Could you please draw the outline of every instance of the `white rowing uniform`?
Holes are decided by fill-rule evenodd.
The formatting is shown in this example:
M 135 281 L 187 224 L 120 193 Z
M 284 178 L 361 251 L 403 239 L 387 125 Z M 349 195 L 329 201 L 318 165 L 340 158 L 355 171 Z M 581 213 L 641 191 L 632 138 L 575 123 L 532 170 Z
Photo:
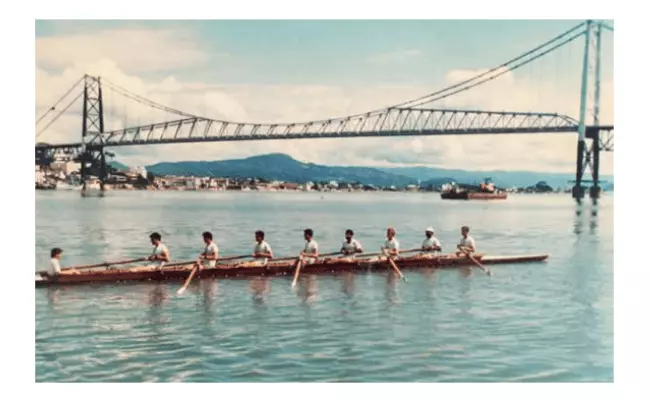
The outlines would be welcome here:
M 436 247 L 441 247 L 441 244 L 439 240 L 434 236 L 430 237 L 432 238 L 425 238 L 422 244 L 423 249 L 427 248 Z M 434 250 L 433 254 L 437 254 L 439 252 Z
M 61 271 L 59 260 L 55 258 L 52 258 L 49 266 L 48 273 L 51 275 L 55 275 L 60 273 Z
M 360 242 L 355 239 L 350 239 L 352 240 L 348 244 L 347 240 L 345 240 L 342 245 L 341 251 L 346 251 L 350 253 L 351 254 L 343 254 L 346 256 L 353 256 L 355 255 L 357 251 L 363 251 L 363 249 L 360 243 Z
M 161 256 L 164 252 L 168 252 L 168 250 L 166 246 L 161 242 L 153 249 L 152 255 Z M 164 261 L 158 260 L 153 260 L 151 263 L 152 266 L 160 266 L 163 262 Z
M 474 250 L 469 253 L 477 251 L 476 250 L 476 245 L 474 240 L 471 236 L 467 235 L 467 237 L 462 237 L 460 241 L 460 245 L 469 247 L 470 245 L 472 248 Z
M 389 250 L 388 253 L 390 253 L 390 250 L 394 250 L 399 251 L 399 244 L 398 240 L 394 237 L 393 238 L 389 240 L 387 239 L 384 244 L 383 249 L 387 249 Z
M 206 245 L 204 252 L 206 256 L 212 256 L 217 255 L 218 257 L 218 247 L 216 243 L 214 242 L 210 242 L 210 244 Z M 216 260 L 204 260 L 203 265 L 205 265 L 206 261 L 208 265 L 211 269 L 212 268 L 216 267 Z
M 305 243 L 305 246 L 303 250 L 303 253 L 314 255 L 318 252 L 318 244 L 312 238 L 312 240 Z M 303 260 L 304 263 L 309 264 L 314 263 L 317 259 L 313 258 L 304 257 Z
M 262 241 L 262 242 L 255 245 L 253 253 L 257 255 L 258 254 L 266 253 L 271 254 L 272 250 L 270 246 L 266 241 Z

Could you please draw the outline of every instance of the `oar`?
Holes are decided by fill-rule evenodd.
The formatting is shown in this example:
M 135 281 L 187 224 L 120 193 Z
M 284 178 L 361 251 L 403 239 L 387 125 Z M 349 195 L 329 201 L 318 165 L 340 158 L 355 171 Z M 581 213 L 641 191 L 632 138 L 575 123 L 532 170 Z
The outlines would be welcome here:
M 187 261 L 181 261 L 167 264 L 164 266 L 165 268 L 181 266 L 195 263 L 198 261 L 194 260 L 189 260 Z M 241 256 L 236 256 L 221 258 L 217 260 L 216 259 L 217 263 L 224 261 L 239 259 L 243 258 L 252 257 L 249 255 L 239 255 Z
M 383 252 L 389 262 L 395 271 L 397 272 L 401 279 L 403 279 L 406 283 L 406 279 L 405 277 L 398 268 L 394 262 L 391 256 L 389 256 L 385 249 Z
M 292 289 L 295 288 L 299 274 L 303 261 L 303 257 L 302 254 L 299 258 L 294 277 L 291 287 Z
M 242 255 L 226 257 L 217 259 L 217 263 L 224 261 L 227 261 L 241 259 L 252 257 L 252 255 L 248 254 L 244 255 Z
M 358 255 L 358 257 L 363 258 L 377 256 L 385 255 L 384 251 L 379 253 L 372 253 L 364 254 L 362 253 Z M 424 251 L 420 248 L 415 248 L 417 249 L 412 249 L 400 251 L 401 252 L 398 253 L 403 254 L 418 252 Z
M 490 270 L 488 269 L 479 262 L 463 248 L 459 246 L 459 249 L 469 258 L 480 268 L 489 276 L 491 276 L 492 275 Z
M 148 259 L 146 258 L 139 258 L 137 259 L 131 259 L 119 261 L 111 262 L 107 262 L 95 264 L 75 266 L 61 268 L 61 271 L 76 270 L 85 269 L 89 269 L 101 267 L 105 267 L 115 265 L 119 265 L 145 261 Z M 42 273 L 47 271 L 36 271 L 36 275 Z
M 192 270 L 184 285 L 177 291 L 177 295 L 180 295 L 185 291 L 189 284 L 192 279 L 198 270 L 199 269 L 199 265 L 198 262 Z

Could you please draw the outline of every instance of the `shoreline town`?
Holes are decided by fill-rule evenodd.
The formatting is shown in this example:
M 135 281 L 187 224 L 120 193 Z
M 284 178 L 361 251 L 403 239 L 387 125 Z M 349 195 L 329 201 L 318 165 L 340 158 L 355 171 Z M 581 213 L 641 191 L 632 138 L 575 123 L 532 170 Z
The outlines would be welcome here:
M 255 191 L 348 192 L 373 192 L 377 191 L 400 192 L 439 192 L 443 193 L 458 190 L 471 190 L 477 187 L 451 181 L 437 186 L 430 185 L 424 186 L 413 184 L 405 186 L 381 186 L 356 182 L 338 182 L 334 180 L 326 182 L 310 182 L 302 183 L 267 180 L 255 177 L 241 178 L 178 176 L 157 176 L 147 171 L 143 166 L 124 170 L 112 170 L 105 181 L 104 190 L 155 190 L 184 191 Z M 81 190 L 82 186 L 78 163 L 68 162 L 66 163 L 54 163 L 47 167 L 36 166 L 35 175 L 35 190 Z M 525 187 L 512 187 L 499 190 L 506 193 L 570 193 L 570 187 L 560 188 L 554 188 L 541 181 Z M 99 187 L 99 180 L 95 177 L 90 177 L 87 181 L 87 187 Z

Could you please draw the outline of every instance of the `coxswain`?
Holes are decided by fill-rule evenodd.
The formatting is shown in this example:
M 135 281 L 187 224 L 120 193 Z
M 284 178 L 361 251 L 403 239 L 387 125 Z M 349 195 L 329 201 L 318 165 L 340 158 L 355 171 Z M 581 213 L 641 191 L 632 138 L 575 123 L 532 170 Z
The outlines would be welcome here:
M 203 265 L 203 261 L 206 260 L 208 261 L 208 266 L 215 269 L 217 260 L 218 260 L 219 252 L 217 244 L 213 240 L 213 236 L 211 232 L 207 231 L 202 233 L 203 240 L 206 246 L 204 251 L 199 257 L 197 262 L 200 268 L 206 267 Z
M 469 253 L 470 255 L 476 251 L 476 245 L 474 240 L 469 234 L 470 228 L 467 226 L 462 226 L 461 231 L 462 236 L 459 245 L 457 246 L 459 251 L 455 253 L 458 256 L 462 254 Z
M 309 264 L 314 263 L 318 257 L 319 253 L 318 246 L 317 242 L 313 240 L 313 229 L 304 229 L 304 238 L 306 241 L 305 246 L 301 254 L 304 263 Z
M 272 250 L 270 246 L 265 240 L 265 234 L 262 230 L 255 231 L 255 236 L 256 244 L 253 251 L 253 258 L 259 258 L 272 259 L 273 255 Z
M 363 249 L 359 241 L 353 238 L 354 234 L 353 230 L 347 229 L 345 232 L 345 239 L 342 245 L 341 249 L 341 253 L 347 256 L 353 256 L 357 253 L 362 253 Z
M 163 264 L 163 262 L 169 262 L 170 258 L 169 256 L 169 252 L 166 246 L 162 243 L 160 233 L 155 232 L 150 235 L 151 242 L 154 247 L 152 255 L 148 257 L 148 261 L 154 261 L 153 265 L 157 264 L 160 268 Z M 159 263 L 155 263 L 156 260 Z
M 399 242 L 395 237 L 396 233 L 395 229 L 390 226 L 387 230 L 387 239 L 381 249 L 382 253 L 386 250 L 388 251 L 389 255 L 393 256 L 397 256 L 399 253 Z
M 63 250 L 59 248 L 53 248 L 50 253 L 51 257 L 49 265 L 47 271 L 41 274 L 41 276 L 50 280 L 56 281 L 61 273 L 60 260 L 61 255 Z
M 441 251 L 441 244 L 439 240 L 434 236 L 434 231 L 432 227 L 430 227 L 425 230 L 425 234 L 426 238 L 424 240 L 422 244 L 422 251 L 433 251 L 435 255 L 435 253 Z

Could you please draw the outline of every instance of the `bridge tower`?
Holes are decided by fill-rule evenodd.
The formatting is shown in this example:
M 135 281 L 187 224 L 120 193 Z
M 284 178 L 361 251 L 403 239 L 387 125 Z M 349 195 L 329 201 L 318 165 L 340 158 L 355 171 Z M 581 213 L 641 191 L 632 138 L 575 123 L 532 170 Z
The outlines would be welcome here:
M 584 56 L 583 60 L 580 102 L 580 110 L 578 136 L 575 186 L 573 187 L 572 194 L 579 204 L 585 196 L 585 189 L 582 185 L 584 174 L 590 169 L 592 181 L 592 185 L 589 190 L 589 195 L 595 206 L 600 196 L 601 190 L 599 183 L 600 152 L 614 150 L 610 147 L 612 127 L 601 127 L 599 119 L 600 105 L 601 59 L 601 42 L 603 23 L 589 20 L 586 23 Z M 587 112 L 590 107 L 594 119 L 590 127 L 586 125 L 588 116 Z M 602 141 L 601 132 L 610 134 L 609 140 L 604 145 Z M 589 107 L 589 92 L 593 87 L 593 105 Z
M 99 178 L 101 192 L 104 192 L 104 184 L 107 177 L 107 171 L 106 162 L 103 144 L 87 144 L 87 137 L 94 137 L 98 134 L 104 132 L 103 104 L 101 81 L 99 77 L 93 77 L 85 74 L 84 81 L 82 127 L 82 150 L 79 160 L 81 165 L 80 172 L 84 192 L 86 189 L 86 184 L 89 176 L 95 176 Z

